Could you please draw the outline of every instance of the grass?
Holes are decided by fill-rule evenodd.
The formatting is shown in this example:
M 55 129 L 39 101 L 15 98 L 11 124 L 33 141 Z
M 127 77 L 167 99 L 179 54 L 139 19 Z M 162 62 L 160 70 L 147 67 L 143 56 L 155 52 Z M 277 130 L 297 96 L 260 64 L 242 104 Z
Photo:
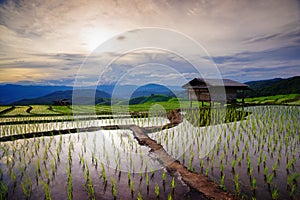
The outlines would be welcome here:
M 15 108 L 9 112 L 3 114 L 3 116 L 17 116 L 26 115 L 24 116 L 31 115 L 25 111 L 30 107 L 26 106 L 15 106 Z
M 123 105 L 119 103 L 112 106 L 99 104 L 95 106 L 86 105 L 74 106 L 40 105 L 32 105 L 32 109 L 29 114 L 25 111 L 30 107 L 26 106 L 17 106 L 13 109 L 9 110 L 9 113 L 4 111 L 11 108 L 11 106 L 0 106 L 0 116 L 3 111 L 2 116 L 27 116 L 31 114 L 38 115 L 72 115 L 74 111 L 74 113 L 93 113 L 94 111 L 98 114 L 111 114 L 112 109 L 117 110 L 123 110 L 127 108 L 127 105 Z M 133 105 L 129 105 L 129 112 L 137 112 L 147 111 L 156 104 L 161 106 L 168 111 L 182 107 L 183 109 L 190 108 L 190 101 L 179 100 L 176 98 L 172 98 L 161 95 L 154 95 L 156 96 L 145 97 L 141 97 L 142 101 L 138 104 Z M 300 105 L 300 94 L 285 94 L 283 95 L 267 96 L 261 97 L 245 98 L 245 103 L 252 105 L 257 105 L 255 104 L 263 105 L 267 104 L 278 105 Z M 197 107 L 202 107 L 202 103 L 194 101 L 192 103 L 194 108 Z M 204 102 L 204 106 L 209 106 L 209 102 Z M 241 99 L 238 99 L 238 102 L 241 102 Z
M 45 105 L 32 105 L 32 110 L 30 112 L 31 114 L 38 115 L 57 115 L 60 114 L 56 112 L 51 109 L 51 106 Z
M 287 104 L 292 105 L 290 104 L 296 105 L 300 105 L 300 94 L 285 94 L 281 95 L 267 96 L 261 97 L 245 98 L 245 103 L 250 104 L 267 104 L 278 105 Z M 241 98 L 237 101 L 241 102 Z
M 15 106 L 15 108 L 3 113 L 2 116 L 9 116 L 13 117 L 14 116 L 18 117 L 23 116 L 37 116 L 42 115 L 40 116 L 64 115 L 83 114 L 91 114 L 95 112 L 100 115 L 102 114 L 106 115 L 107 113 L 108 115 L 112 113 L 112 110 L 119 111 L 126 110 L 128 108 L 127 105 L 122 105 L 116 104 L 112 106 L 104 105 L 95 105 L 97 106 L 89 105 L 63 106 L 54 105 L 48 106 L 50 105 L 32 105 L 31 108 L 30 113 L 26 112 L 30 106 Z M 147 102 L 142 104 L 129 105 L 129 112 L 139 112 L 148 111 L 155 105 L 159 105 L 163 107 L 167 111 L 169 111 L 180 108 L 180 107 L 184 109 L 190 108 L 190 101 L 181 101 L 181 106 L 177 98 L 173 98 L 168 101 L 161 101 L 157 102 L 155 101 L 151 102 Z M 192 102 L 192 107 L 202 107 L 201 103 L 196 101 Z M 0 116 L 1 112 L 11 108 L 11 106 L 0 106 Z M 205 102 L 203 106 L 209 106 L 209 103 Z
M 69 107 L 65 106 L 50 106 L 52 107 L 51 109 L 55 112 L 59 113 L 63 115 L 69 115 L 73 114 L 73 112 Z
M 0 106 L 0 113 L 1 113 L 6 110 L 12 107 L 13 106 Z

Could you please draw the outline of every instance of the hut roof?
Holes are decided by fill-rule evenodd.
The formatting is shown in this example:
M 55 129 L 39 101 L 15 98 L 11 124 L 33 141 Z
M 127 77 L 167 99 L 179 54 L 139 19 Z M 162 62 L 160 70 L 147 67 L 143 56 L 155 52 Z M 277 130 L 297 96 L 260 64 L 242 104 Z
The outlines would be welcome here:
M 235 88 L 241 90 L 245 90 L 249 89 L 248 85 L 229 79 L 210 79 L 194 78 L 194 79 L 190 81 L 184 85 L 182 87 L 186 89 L 193 88 L 199 88 L 218 87 L 223 86 L 226 87 Z

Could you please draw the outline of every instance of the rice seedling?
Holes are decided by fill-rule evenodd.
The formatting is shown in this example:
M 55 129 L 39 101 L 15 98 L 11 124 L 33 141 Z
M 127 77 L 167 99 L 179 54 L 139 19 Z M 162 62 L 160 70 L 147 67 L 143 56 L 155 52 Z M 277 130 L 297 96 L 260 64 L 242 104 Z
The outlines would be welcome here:
M 234 183 L 235 187 L 235 190 L 238 195 L 240 194 L 239 181 L 239 176 L 236 172 L 235 177 Z
M 249 176 L 252 177 L 253 171 L 253 167 L 251 166 L 249 170 Z
M 293 184 L 290 191 L 289 195 L 290 197 L 294 197 L 296 189 L 296 184 Z
M 164 183 L 166 179 L 166 172 L 164 170 L 162 173 L 162 179 Z
M 89 169 L 87 164 L 85 170 L 86 185 L 90 200 L 91 199 L 95 199 L 95 195 L 93 182 L 91 176 L 90 178 L 90 174 Z
M 21 184 L 23 192 L 25 196 L 25 199 L 29 199 L 32 191 L 32 183 L 30 177 L 31 176 L 27 176 L 25 180 L 25 184 L 23 181 Z
M 50 182 L 50 176 L 47 169 L 45 167 L 44 170 L 43 170 L 46 178 L 47 180 L 47 184 L 51 183 Z
M 174 177 L 172 177 L 171 184 L 172 190 L 176 189 L 175 188 L 175 181 Z
M 143 200 L 142 196 L 140 192 L 138 192 L 137 199 L 138 200 Z
M 221 181 L 220 185 L 222 189 L 226 191 L 225 180 L 225 175 L 224 173 L 221 177 Z
M 48 184 L 41 180 L 41 183 L 44 188 L 45 198 L 47 200 L 51 200 L 52 199 L 51 196 L 50 189 Z
M 133 196 L 134 190 L 135 190 L 134 183 L 132 179 L 130 179 L 130 185 L 129 183 L 130 187 L 130 188 L 132 196 Z
M 10 172 L 10 176 L 12 180 L 14 185 L 16 185 L 17 181 L 17 178 L 15 174 L 11 169 Z
M 8 188 L 6 184 L 1 180 L 0 183 L 0 190 L 1 188 L 0 192 L 0 196 L 1 198 L 0 199 L 7 199 L 8 195 Z
M 270 185 L 273 179 L 273 174 L 268 174 L 266 179 L 268 184 L 269 185 Z
M 263 174 L 265 178 L 266 179 L 268 172 L 268 168 L 269 167 L 265 166 L 263 172 Z
M 112 194 L 114 198 L 115 200 L 117 196 L 117 190 L 115 184 L 115 182 L 113 178 L 111 178 L 112 192 Z
M 276 186 L 272 192 L 272 199 L 278 199 L 279 198 L 278 189 Z
M 232 160 L 231 165 L 233 173 L 235 170 L 234 169 L 236 164 L 236 160 Z
M 107 181 L 107 178 L 104 165 L 101 161 L 101 167 L 102 171 L 101 172 L 103 180 L 106 184 Z
M 207 167 L 205 173 L 206 176 L 208 176 L 209 171 L 209 167 Z
M 155 192 L 156 198 L 159 198 L 160 192 L 160 190 L 158 184 L 156 184 L 155 187 Z
M 276 171 L 278 168 L 278 161 L 276 161 L 272 167 L 273 172 L 276 173 Z
M 257 182 L 255 178 L 253 178 L 252 181 L 252 186 L 253 190 L 256 190 L 257 188 Z
M 73 188 L 72 175 L 70 166 L 67 166 L 66 164 L 66 170 L 68 177 L 67 185 L 67 189 L 68 199 L 70 199 L 68 200 L 73 199 Z

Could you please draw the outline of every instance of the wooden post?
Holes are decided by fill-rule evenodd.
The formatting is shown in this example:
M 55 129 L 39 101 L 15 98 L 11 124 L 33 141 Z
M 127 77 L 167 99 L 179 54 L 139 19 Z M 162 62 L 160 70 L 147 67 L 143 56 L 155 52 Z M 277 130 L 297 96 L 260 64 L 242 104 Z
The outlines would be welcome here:
M 245 102 L 244 101 L 244 90 L 242 90 L 242 106 L 244 107 Z
M 204 105 L 204 101 L 202 99 L 202 108 Z
M 190 109 L 192 109 L 192 100 L 190 100 Z

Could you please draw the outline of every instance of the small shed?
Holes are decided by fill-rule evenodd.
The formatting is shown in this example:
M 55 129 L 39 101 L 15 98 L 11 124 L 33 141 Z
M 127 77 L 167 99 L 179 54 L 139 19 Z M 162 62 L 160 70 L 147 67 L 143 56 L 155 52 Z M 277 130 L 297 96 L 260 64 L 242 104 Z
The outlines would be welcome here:
M 249 86 L 245 84 L 235 81 L 228 79 L 210 79 L 194 78 L 194 79 L 190 81 L 184 85 L 182 87 L 187 90 L 188 97 L 191 102 L 194 101 L 201 101 L 203 106 L 203 102 L 208 102 L 213 103 L 212 100 L 209 90 L 214 91 L 218 91 L 219 88 L 225 88 L 226 98 L 226 103 L 230 103 L 231 104 L 236 103 L 237 97 L 237 93 L 241 91 L 242 102 L 244 105 L 244 90 L 248 90 Z M 213 100 L 217 101 L 219 99 L 218 98 L 214 96 Z
M 70 101 L 67 99 L 59 99 L 52 102 L 54 102 L 54 106 L 55 105 L 65 106 L 70 105 Z

